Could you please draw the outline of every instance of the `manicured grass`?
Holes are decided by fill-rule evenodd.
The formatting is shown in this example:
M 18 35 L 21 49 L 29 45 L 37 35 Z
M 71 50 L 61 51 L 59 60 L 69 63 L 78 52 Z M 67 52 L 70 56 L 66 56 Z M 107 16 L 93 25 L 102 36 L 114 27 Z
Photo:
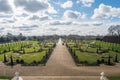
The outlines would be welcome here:
M 114 46 L 114 47 L 118 52 L 120 49 L 120 45 L 119 44 L 108 43 L 100 41 L 85 41 L 85 40 L 77 43 L 75 42 L 69 42 L 68 45 L 72 50 L 78 58 L 79 61 L 82 62 L 87 62 L 89 64 L 93 64 L 97 62 L 97 61 L 101 61 L 103 58 L 105 63 L 109 61 L 108 60 L 109 54 L 112 58 L 110 59 L 111 63 L 114 63 L 116 55 L 117 53 L 117 60 L 120 61 L 120 53 L 115 51 L 115 50 L 110 49 L 110 48 L 109 44 L 115 45 Z M 105 52 L 101 52 L 107 50 L 108 48 L 109 46 L 109 50 Z M 94 44 L 90 44 L 93 42 L 96 42 Z M 99 45 L 101 47 L 99 50 Z M 98 54 L 97 52 L 98 49 Z M 116 44 L 116 48 L 115 46 Z
M 14 50 L 18 50 L 21 46 L 26 46 L 28 41 L 22 41 L 20 42 L 14 42 L 10 43 L 0 44 L 0 52 L 1 54 L 7 52 L 9 52 L 9 49 L 10 51 L 14 49 Z
M 14 77 L 7 76 L 0 76 L 0 80 L 10 80 Z
M 81 49 L 85 51 L 87 51 L 91 53 L 96 53 L 97 49 L 98 48 L 94 48 L 90 47 L 86 48 L 86 46 L 82 46 Z
M 20 42 L 16 42 L 3 44 L 0 45 L 1 54 L 0 55 L 0 61 L 4 61 L 4 53 L 6 54 L 6 58 L 9 64 L 10 60 L 10 57 L 12 54 L 13 60 L 15 63 L 17 59 L 18 60 L 20 61 L 23 60 L 25 64 L 30 64 L 34 62 L 40 62 L 46 54 L 51 47 L 52 49 L 53 43 L 51 42 L 46 42 L 44 43 L 36 41 L 24 41 Z
M 108 77 L 109 80 L 120 80 L 120 77 Z
M 90 64 L 91 64 L 95 63 L 99 58 L 100 60 L 100 56 L 95 54 L 86 53 L 78 51 L 76 51 L 76 55 L 78 56 L 79 61 L 83 62 L 86 61 Z
M 42 51 L 44 52 L 31 54 L 26 54 L 21 56 L 20 59 L 24 60 L 25 63 L 28 64 L 32 63 L 34 61 L 38 62 L 41 61 L 44 56 L 45 56 L 46 52 L 47 51 Z
M 96 43 L 95 44 L 103 48 L 107 48 L 108 49 L 109 48 L 111 50 L 115 50 L 113 51 L 117 50 L 120 54 L 120 44 L 111 43 L 107 42 L 100 41 L 96 41 Z

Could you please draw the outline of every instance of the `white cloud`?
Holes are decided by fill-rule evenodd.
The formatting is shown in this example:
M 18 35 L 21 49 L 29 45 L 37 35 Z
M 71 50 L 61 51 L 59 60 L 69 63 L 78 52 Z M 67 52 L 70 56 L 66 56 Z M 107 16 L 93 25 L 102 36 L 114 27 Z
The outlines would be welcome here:
M 54 8 L 48 1 L 49 0 L 14 0 L 15 7 L 16 5 L 17 7 L 17 8 L 21 9 L 21 8 L 28 12 L 34 13 L 39 12 L 47 12 L 51 14 L 56 14 L 57 12 Z
M 33 15 L 33 16 L 28 19 L 31 20 L 39 20 L 41 18 L 39 16 L 35 15 Z
M 82 19 L 86 19 L 87 15 L 88 14 L 83 13 L 81 16 Z
M 8 0 L 0 0 L 0 12 L 5 13 L 11 13 L 12 11 L 12 9 L 8 2 Z
M 55 7 L 50 6 L 48 10 L 47 9 L 48 13 L 53 14 L 57 14 L 57 11 L 53 8 Z
M 81 2 L 84 7 L 91 7 L 92 3 L 96 2 L 94 1 L 96 0 L 77 0 L 77 3 L 80 3 Z
M 0 13 L 0 18 L 11 18 L 12 16 L 12 14 Z
M 68 1 L 63 4 L 61 4 L 61 7 L 64 8 L 71 8 L 73 6 L 73 2 L 72 1 Z
M 73 20 L 86 19 L 87 14 L 78 12 L 78 11 L 67 10 L 64 12 L 63 19 L 69 20 Z
M 107 23 L 106 21 L 105 25 L 103 22 L 92 21 L 86 21 L 87 14 L 83 12 L 81 12 L 70 10 L 66 10 L 65 12 L 60 12 L 61 10 L 57 11 L 55 10 L 56 8 L 47 0 L 0 0 L 0 33 L 4 35 L 8 32 L 10 32 L 13 34 L 23 33 L 25 35 L 47 35 L 51 34 L 66 35 L 73 34 L 84 35 L 95 34 L 93 35 L 101 34 L 105 34 L 107 33 L 107 29 L 111 24 L 111 22 Z M 119 14 L 120 9 L 109 6 L 108 6 L 101 4 L 102 5 L 95 9 L 93 17 L 92 15 L 92 18 L 96 19 L 97 18 L 103 18 L 116 17 L 120 17 L 120 16 L 118 16 L 120 13 Z M 80 1 L 83 5 L 89 7 L 95 1 L 93 0 L 78 0 L 78 2 Z M 62 5 L 63 8 L 69 8 L 73 6 L 73 2 L 69 0 Z M 99 15 L 103 15 L 104 13 L 104 17 Z M 63 17 L 60 16 L 62 16 L 61 14 L 63 13 Z M 117 24 L 119 23 L 115 23 L 113 24 Z M 70 4 L 67 3 L 69 2 Z M 59 5 L 61 4 L 56 4 Z M 2 2 L 4 3 L 1 3 Z M 82 3 L 83 2 L 85 3 Z M 59 12 L 61 13 L 58 13 Z
M 17 7 L 21 6 L 22 7 L 27 11 L 34 13 L 40 11 L 40 10 L 44 10 L 48 9 L 49 6 L 48 3 L 42 2 L 43 1 L 31 0 L 14 0 L 14 2 Z
M 60 21 L 53 21 L 48 24 L 52 25 L 56 25 L 54 26 L 59 25 L 71 25 L 72 23 L 73 22 L 62 21 L 58 20 Z
M 48 20 L 52 19 L 48 16 L 43 16 L 42 18 L 41 16 L 39 20 L 42 21 Z
M 97 7 L 94 11 L 94 13 L 91 18 L 94 19 L 105 19 L 117 17 L 120 18 L 120 8 L 117 8 L 110 6 L 102 4 L 100 4 L 98 9 Z
M 63 17 L 66 19 L 72 19 L 70 20 L 77 19 L 81 16 L 81 13 L 76 11 L 68 10 L 67 9 L 64 13 Z
M 33 21 L 33 20 L 36 21 L 43 21 L 50 20 L 53 19 L 49 16 L 44 14 L 40 15 L 42 16 L 38 15 L 34 15 L 36 14 L 32 15 L 27 19 Z
M 94 26 L 98 27 L 104 24 L 102 23 L 104 22 L 98 21 L 86 21 L 78 22 L 80 21 L 76 21 L 72 23 L 75 25 L 77 25 L 87 27 Z
M 20 26 L 14 26 L 11 28 L 16 29 L 17 29 L 21 31 L 31 31 L 39 27 L 38 25 L 31 25 L 27 24 L 23 24 Z

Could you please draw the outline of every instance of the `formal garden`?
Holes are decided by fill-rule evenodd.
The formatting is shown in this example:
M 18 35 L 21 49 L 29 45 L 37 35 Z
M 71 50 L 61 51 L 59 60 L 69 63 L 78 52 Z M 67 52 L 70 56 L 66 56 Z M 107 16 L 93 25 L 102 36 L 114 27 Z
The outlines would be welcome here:
M 94 40 L 86 40 L 78 41 L 74 41 L 70 40 L 72 41 L 67 41 L 66 47 L 67 46 L 69 51 L 74 59 L 75 63 L 78 65 L 91 65 L 89 66 L 96 65 L 104 64 L 109 65 L 114 65 L 120 61 L 120 44 L 106 42 Z
M 0 61 L 1 61 L 7 65 L 11 65 L 12 66 L 16 64 L 27 65 L 37 65 L 42 64 L 46 65 L 45 64 L 50 56 L 55 46 L 55 43 L 51 41 L 46 41 L 42 42 L 38 41 L 32 41 L 28 40 L 30 41 L 21 41 L 8 43 L 0 44 Z

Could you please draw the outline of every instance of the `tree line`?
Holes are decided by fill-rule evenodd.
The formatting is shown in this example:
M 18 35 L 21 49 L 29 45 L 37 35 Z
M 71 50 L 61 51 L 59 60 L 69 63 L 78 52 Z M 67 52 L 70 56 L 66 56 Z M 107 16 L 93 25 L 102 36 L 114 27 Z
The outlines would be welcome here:
M 7 33 L 7 35 L 1 36 L 0 37 L 0 43 L 4 43 L 16 41 L 22 41 L 26 39 L 26 37 L 21 34 L 23 33 L 21 33 L 18 35 L 14 35 L 10 33 Z
M 120 25 L 113 25 L 109 27 L 108 30 L 109 34 L 105 36 L 104 36 L 102 40 L 107 42 L 118 43 L 120 44 Z
M 8 34 L 4 36 L 0 36 L 0 43 L 5 43 L 15 41 L 31 40 L 36 40 L 40 41 L 49 40 L 58 40 L 60 37 L 64 39 L 77 40 L 96 40 L 94 39 L 98 40 L 105 41 L 105 42 L 118 43 L 120 44 L 120 25 L 113 25 L 109 27 L 108 30 L 108 35 L 102 36 L 95 36 L 91 35 L 83 36 L 71 34 L 67 36 L 65 35 L 50 35 L 36 36 L 23 36 L 23 34 L 21 33 L 17 35 L 14 35 L 10 33 L 6 33 Z

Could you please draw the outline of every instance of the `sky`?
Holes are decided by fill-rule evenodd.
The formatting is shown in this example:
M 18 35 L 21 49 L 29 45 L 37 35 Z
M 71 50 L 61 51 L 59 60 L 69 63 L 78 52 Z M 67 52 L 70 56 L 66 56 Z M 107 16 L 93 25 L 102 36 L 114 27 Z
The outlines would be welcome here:
M 37 35 L 35 36 L 47 35 L 51 35 L 55 34 L 60 35 L 67 35 L 71 34 L 80 35 L 104 35 L 108 34 L 108 28 L 112 25 L 119 25 L 120 23 L 120 0 L 0 0 L 0 35 L 6 35 L 8 32 L 14 34 L 14 35 L 18 35 L 19 33 L 23 33 L 23 35 L 32 36 Z

